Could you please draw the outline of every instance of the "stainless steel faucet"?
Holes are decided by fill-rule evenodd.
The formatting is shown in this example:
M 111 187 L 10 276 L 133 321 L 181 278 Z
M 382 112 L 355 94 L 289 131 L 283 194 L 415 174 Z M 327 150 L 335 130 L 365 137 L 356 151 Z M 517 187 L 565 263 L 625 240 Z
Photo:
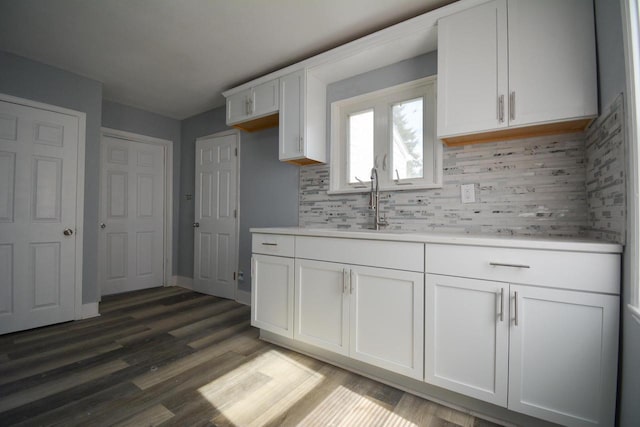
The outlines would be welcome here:
M 383 218 L 380 217 L 379 204 L 379 184 L 378 173 L 376 167 L 373 167 L 371 171 L 371 188 L 370 193 L 369 208 L 374 211 L 374 229 L 379 231 L 381 226 L 387 226 L 388 222 Z

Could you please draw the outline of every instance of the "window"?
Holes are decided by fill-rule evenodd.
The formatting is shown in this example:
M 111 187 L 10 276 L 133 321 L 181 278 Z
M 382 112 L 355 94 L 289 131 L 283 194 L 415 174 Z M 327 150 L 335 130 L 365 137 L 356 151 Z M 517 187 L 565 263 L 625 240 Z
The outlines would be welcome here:
M 629 223 L 628 242 L 625 250 L 630 252 L 628 258 L 632 261 L 630 279 L 630 294 L 631 300 L 628 306 L 635 319 L 640 323 L 640 267 L 638 263 L 640 251 L 640 201 L 637 196 L 640 185 L 640 153 L 637 148 L 640 141 L 640 2 L 636 0 L 622 1 L 623 25 L 623 32 L 625 44 L 626 73 L 627 77 L 627 101 L 626 105 L 627 111 L 627 124 L 628 130 L 627 137 L 630 141 L 628 145 L 631 157 L 630 178 L 632 190 L 627 192 L 629 196 L 628 204 L 629 208 L 628 213 L 631 217 Z
M 330 193 L 362 192 L 369 191 L 372 169 L 376 168 L 378 172 L 380 189 L 384 191 L 435 188 L 442 186 L 442 144 L 436 137 L 436 120 L 435 77 L 429 77 L 332 103 L 331 174 Z

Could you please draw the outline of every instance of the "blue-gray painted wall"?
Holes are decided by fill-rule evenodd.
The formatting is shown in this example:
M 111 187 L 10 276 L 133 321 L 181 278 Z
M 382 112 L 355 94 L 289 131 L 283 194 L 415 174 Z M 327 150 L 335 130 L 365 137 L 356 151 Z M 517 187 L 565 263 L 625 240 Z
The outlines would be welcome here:
M 90 303 L 98 301 L 99 293 L 97 282 L 97 252 L 99 169 L 99 151 L 102 99 L 102 83 L 50 66 L 8 53 L 0 51 L 0 93 L 67 108 L 86 113 L 86 140 L 85 163 L 83 253 L 83 303 Z
M 625 251 L 623 262 L 623 278 L 622 289 L 620 351 L 618 409 L 618 425 L 623 427 L 640 425 L 640 406 L 637 401 L 640 394 L 640 325 L 633 319 L 626 305 L 631 302 L 631 292 L 632 286 L 639 286 L 631 281 L 630 266 L 638 263 L 638 259 L 631 259 L 629 251 Z M 619 93 L 626 92 L 626 86 L 624 60 L 624 50 L 620 1 L 608 0 L 595 0 L 595 10 L 597 41 L 600 107 L 601 111 L 609 105 Z M 633 202 L 634 198 L 628 191 L 627 221 L 633 221 L 635 206 Z M 627 247 L 633 246 L 637 240 L 638 236 L 627 232 Z M 631 229 L 628 223 L 627 230 Z
M 179 228 L 180 182 L 180 154 L 181 121 L 111 101 L 103 100 L 102 105 L 102 126 L 109 128 L 172 141 L 173 145 L 173 206 L 172 213 L 173 217 L 172 232 L 173 245 L 172 250 L 172 275 L 176 274 L 178 268 Z
M 247 292 L 251 291 L 250 265 L 251 247 L 250 227 L 298 226 L 298 167 L 280 162 L 278 158 L 278 128 L 273 128 L 253 133 L 241 132 L 240 141 L 240 223 L 239 250 L 239 270 L 244 272 L 244 280 L 239 282 L 239 289 Z M 180 220 L 180 244 L 178 268 L 178 276 L 193 277 L 194 249 L 192 224 L 194 220 L 194 200 L 186 201 L 186 194 L 193 195 L 195 190 L 195 142 L 197 138 L 230 129 L 225 125 L 225 106 L 182 120 L 181 145 Z

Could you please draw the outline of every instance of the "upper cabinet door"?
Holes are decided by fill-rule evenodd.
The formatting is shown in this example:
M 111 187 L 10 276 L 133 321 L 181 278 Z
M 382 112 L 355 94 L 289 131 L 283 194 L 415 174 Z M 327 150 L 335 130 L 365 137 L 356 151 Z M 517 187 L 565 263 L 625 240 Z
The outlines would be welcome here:
M 250 112 L 252 117 L 258 117 L 277 112 L 279 105 L 279 78 L 271 81 L 261 84 L 253 88 L 253 92 L 249 102 L 250 104 Z
M 226 122 L 228 125 L 240 122 L 248 117 L 250 109 L 249 102 L 252 92 L 250 88 L 229 96 L 226 100 Z
M 509 85 L 509 126 L 516 126 L 571 119 L 597 115 L 596 63 L 593 6 L 591 0 L 508 0 Z
M 301 70 L 280 78 L 280 96 L 282 101 L 280 106 L 279 129 L 279 160 L 285 160 L 295 158 L 299 158 L 303 152 L 303 125 L 302 121 L 304 104 L 303 101 L 305 77 L 305 70 Z
M 437 132 L 439 137 L 503 128 L 507 126 L 506 107 L 508 86 L 507 81 L 507 9 L 506 0 L 500 0 L 481 5 L 438 20 L 438 127 Z

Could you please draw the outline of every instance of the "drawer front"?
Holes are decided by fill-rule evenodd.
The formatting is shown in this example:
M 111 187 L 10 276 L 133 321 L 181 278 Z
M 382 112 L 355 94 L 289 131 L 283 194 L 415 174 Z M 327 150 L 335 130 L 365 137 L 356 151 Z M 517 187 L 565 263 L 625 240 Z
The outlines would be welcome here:
M 294 236 L 287 235 L 265 234 L 254 233 L 252 236 L 252 252 L 260 254 L 274 255 L 288 257 L 293 257 L 294 255 L 295 240 Z
M 425 251 L 425 264 L 427 273 L 491 280 L 519 284 L 525 284 L 568 289 L 615 294 L 620 294 L 620 258 L 618 254 L 608 254 L 522 249 L 436 244 L 427 244 Z
M 424 272 L 424 244 L 420 243 L 371 240 L 363 239 L 348 239 L 316 237 L 296 236 L 296 258 L 301 258 L 358 265 L 370 266 L 420 272 Z

